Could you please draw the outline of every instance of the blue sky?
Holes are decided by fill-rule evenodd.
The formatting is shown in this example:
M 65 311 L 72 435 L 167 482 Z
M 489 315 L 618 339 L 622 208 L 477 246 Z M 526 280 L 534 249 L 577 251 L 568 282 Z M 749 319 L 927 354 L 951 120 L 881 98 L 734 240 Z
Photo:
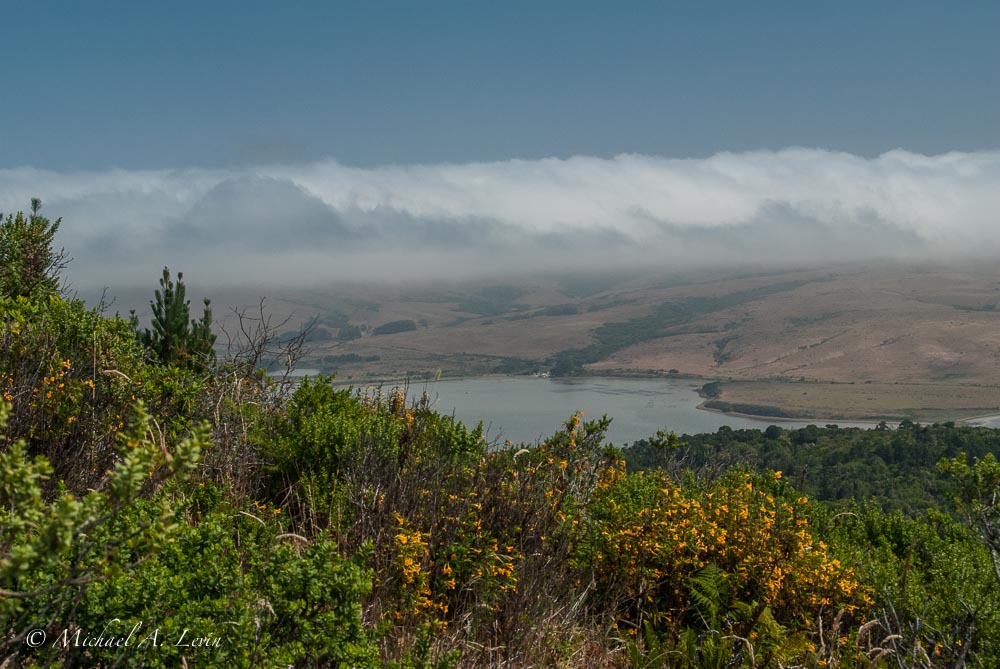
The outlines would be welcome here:
M 32 166 L 56 171 L 212 167 L 280 162 L 299 163 L 328 158 L 353 166 L 482 161 L 638 153 L 672 157 L 706 157 L 717 152 L 805 146 L 872 157 L 897 147 L 922 154 L 993 149 L 1000 144 L 1000 3 L 838 2 L 680 3 L 504 2 L 267 3 L 241 2 L 7 3 L 1 11 L 5 56 L 0 64 L 0 168 Z

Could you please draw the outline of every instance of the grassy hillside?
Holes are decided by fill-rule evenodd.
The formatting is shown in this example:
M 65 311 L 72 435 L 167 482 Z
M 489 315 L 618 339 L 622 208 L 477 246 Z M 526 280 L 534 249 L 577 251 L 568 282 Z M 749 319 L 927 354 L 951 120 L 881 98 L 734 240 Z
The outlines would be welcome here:
M 722 272 L 666 276 L 656 275 L 518 278 L 515 283 L 437 284 L 408 286 L 344 285 L 329 290 L 285 291 L 267 303 L 275 318 L 293 315 L 287 327 L 294 330 L 316 317 L 317 329 L 306 364 L 351 380 L 400 379 L 407 377 L 550 371 L 556 374 L 685 375 L 725 381 L 723 401 L 731 405 L 777 407 L 789 415 L 808 417 L 939 421 L 1000 412 L 1000 385 L 996 382 L 1000 352 L 1000 314 L 992 306 L 1000 302 L 1000 275 L 994 267 L 969 265 L 961 268 L 881 265 L 748 273 Z M 257 306 L 257 297 L 222 291 L 215 302 Z M 218 315 L 231 329 L 233 317 L 220 309 Z

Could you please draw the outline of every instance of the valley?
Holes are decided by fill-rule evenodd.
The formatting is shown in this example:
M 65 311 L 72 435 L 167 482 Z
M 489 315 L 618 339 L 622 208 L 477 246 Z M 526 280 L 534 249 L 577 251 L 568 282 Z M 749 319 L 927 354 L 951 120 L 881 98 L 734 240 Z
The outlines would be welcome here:
M 386 380 L 550 373 L 555 376 L 675 377 L 720 382 L 718 396 L 709 398 L 708 408 L 775 417 L 856 420 L 954 420 L 1000 412 L 1000 270 L 993 265 L 929 266 L 847 264 L 815 269 L 680 273 L 641 272 L 600 275 L 526 277 L 517 281 L 491 282 L 340 285 L 319 289 L 289 291 L 268 299 L 267 307 L 293 330 L 315 321 L 301 366 L 336 374 L 340 382 L 365 383 Z M 216 304 L 251 299 L 223 290 Z

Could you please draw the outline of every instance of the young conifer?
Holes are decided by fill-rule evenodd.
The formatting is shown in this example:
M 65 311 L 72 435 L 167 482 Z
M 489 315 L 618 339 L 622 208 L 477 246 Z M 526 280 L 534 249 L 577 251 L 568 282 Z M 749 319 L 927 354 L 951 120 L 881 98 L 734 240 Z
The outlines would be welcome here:
M 68 263 L 64 252 L 53 248 L 54 237 L 60 226 L 61 218 L 53 222 L 40 214 L 41 200 L 32 197 L 30 214 L 26 216 L 23 212 L 7 216 L 6 221 L 0 215 L 0 296 L 33 298 L 58 293 L 60 285 L 59 271 Z
M 186 290 L 183 280 L 183 273 L 178 273 L 176 283 L 171 279 L 169 269 L 164 267 L 159 289 L 155 291 L 155 299 L 150 302 L 152 317 L 151 327 L 139 332 L 140 341 L 163 363 L 195 367 L 206 366 L 214 360 L 214 344 L 217 337 L 211 332 L 212 314 L 209 300 L 205 298 L 203 315 L 200 320 L 190 319 L 190 301 L 186 300 Z

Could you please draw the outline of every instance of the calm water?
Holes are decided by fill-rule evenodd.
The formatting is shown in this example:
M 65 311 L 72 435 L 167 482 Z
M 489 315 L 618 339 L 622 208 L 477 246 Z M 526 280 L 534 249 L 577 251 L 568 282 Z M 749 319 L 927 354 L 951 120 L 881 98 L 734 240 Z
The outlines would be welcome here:
M 520 442 L 532 442 L 551 435 L 577 410 L 583 410 L 587 419 L 606 414 L 614 419 L 607 440 L 619 446 L 653 435 L 660 429 L 682 433 L 714 432 L 725 424 L 735 429 L 750 428 L 763 429 L 777 422 L 730 416 L 695 408 L 702 400 L 696 392 L 702 384 L 683 380 L 641 380 L 602 378 L 563 380 L 520 377 L 455 380 L 410 384 L 410 394 L 417 397 L 424 389 L 431 395 L 434 408 L 443 413 L 455 415 L 469 426 L 482 420 L 489 436 Z M 803 427 L 809 423 L 784 422 L 776 423 L 784 427 Z M 838 423 L 844 426 L 872 426 L 859 423 Z M 823 426 L 829 421 L 813 421 Z
M 990 416 L 966 420 L 962 422 L 975 426 L 987 427 L 995 429 L 1000 428 L 1000 415 Z

